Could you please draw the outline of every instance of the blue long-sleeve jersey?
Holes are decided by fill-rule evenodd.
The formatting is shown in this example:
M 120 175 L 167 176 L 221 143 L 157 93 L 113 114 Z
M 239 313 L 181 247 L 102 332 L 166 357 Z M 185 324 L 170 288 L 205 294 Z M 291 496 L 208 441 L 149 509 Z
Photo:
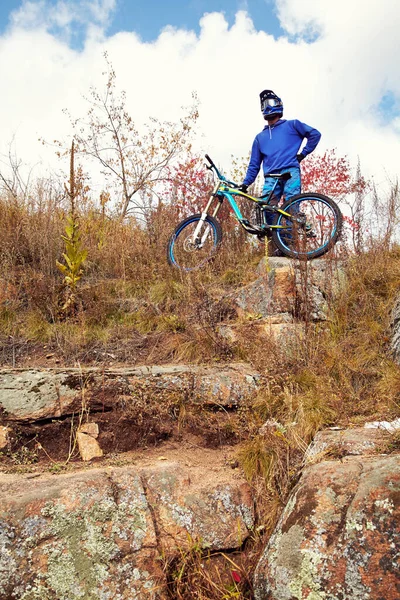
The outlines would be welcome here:
M 303 140 L 307 138 L 307 142 L 301 152 L 304 156 L 310 154 L 316 147 L 321 137 L 320 132 L 298 120 L 289 120 L 281 119 L 272 126 L 266 125 L 263 130 L 256 137 L 253 143 L 250 161 L 245 178 L 243 182 L 246 185 L 253 183 L 257 176 L 262 162 L 264 175 L 273 171 L 291 167 L 298 167 L 299 165 L 297 158 Z

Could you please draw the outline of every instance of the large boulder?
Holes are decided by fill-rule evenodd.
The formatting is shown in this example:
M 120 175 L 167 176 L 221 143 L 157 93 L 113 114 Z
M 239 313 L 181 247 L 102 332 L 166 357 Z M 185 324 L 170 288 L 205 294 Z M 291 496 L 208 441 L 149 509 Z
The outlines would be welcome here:
M 43 474 L 38 477 L 7 475 L 0 475 L 0 598 L 27 600 L 47 599 L 68 600 L 91 598 L 134 600 L 145 598 L 151 600 L 168 598 L 164 559 L 190 549 L 195 543 L 212 550 L 240 548 L 254 524 L 253 503 L 249 487 L 236 471 L 228 468 L 203 468 L 188 467 L 180 462 L 163 462 L 155 465 L 97 469 L 65 475 L 52 476 Z
M 287 258 L 270 257 L 262 260 L 257 269 L 259 276 L 256 280 L 236 292 L 234 299 L 239 311 L 244 315 L 254 317 L 265 318 L 282 315 L 284 323 L 288 321 L 287 316 L 299 317 L 314 321 L 323 321 L 327 319 L 328 311 L 328 299 L 332 297 L 338 288 L 342 274 L 342 269 L 334 260 L 327 258 L 305 262 L 297 261 Z
M 326 441 L 323 434 L 317 437 L 318 448 L 308 453 L 309 466 L 305 469 L 257 566 L 255 577 L 255 600 L 307 600 L 351 600 L 372 599 L 397 600 L 400 596 L 399 548 L 400 528 L 400 455 L 376 455 L 376 430 L 369 444 L 364 429 L 358 441 L 355 432 L 348 436 L 340 432 L 328 432 Z M 312 464 L 319 456 L 325 458 L 322 462 Z M 341 460 L 325 460 L 329 455 Z

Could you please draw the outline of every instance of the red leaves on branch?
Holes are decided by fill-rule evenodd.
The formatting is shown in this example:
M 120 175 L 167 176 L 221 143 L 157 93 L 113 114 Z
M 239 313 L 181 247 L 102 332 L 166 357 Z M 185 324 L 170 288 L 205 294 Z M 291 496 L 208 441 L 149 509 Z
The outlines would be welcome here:
M 352 168 L 347 156 L 341 157 L 337 156 L 335 149 L 327 150 L 323 155 L 313 154 L 309 155 L 301 164 L 302 182 L 302 191 L 307 192 L 315 192 L 324 194 L 336 200 L 342 211 L 344 224 L 342 236 L 342 240 L 346 243 L 348 248 L 358 252 L 362 251 L 363 243 L 363 236 L 365 232 L 364 220 L 365 214 L 365 197 L 370 188 L 370 183 L 362 176 L 359 163 L 356 169 Z
M 186 216 L 193 213 L 201 212 L 212 190 L 212 182 L 202 160 L 198 158 L 190 158 L 185 162 L 177 163 L 168 169 L 167 185 L 164 193 L 165 201 L 169 204 L 173 205 L 178 212 L 180 216 Z
M 337 157 L 335 148 L 327 151 L 322 155 L 314 154 L 309 155 L 301 164 L 302 180 L 302 189 L 307 192 L 318 192 L 334 198 L 342 197 L 351 194 L 358 193 L 362 193 L 367 190 L 368 184 L 364 177 L 359 174 L 354 176 L 347 156 L 341 157 Z
M 344 223 L 348 225 L 350 228 L 354 230 L 358 230 L 360 226 L 353 218 L 343 215 L 343 219 Z

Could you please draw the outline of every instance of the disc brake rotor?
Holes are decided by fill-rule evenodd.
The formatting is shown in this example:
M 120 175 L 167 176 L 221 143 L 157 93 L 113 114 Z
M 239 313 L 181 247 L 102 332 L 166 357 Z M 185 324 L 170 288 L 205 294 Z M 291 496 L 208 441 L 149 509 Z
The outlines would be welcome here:
M 192 236 L 188 236 L 185 240 L 183 244 L 183 247 L 186 252 L 193 252 L 199 249 L 200 246 L 199 246 L 198 242 L 194 241 L 193 240 Z

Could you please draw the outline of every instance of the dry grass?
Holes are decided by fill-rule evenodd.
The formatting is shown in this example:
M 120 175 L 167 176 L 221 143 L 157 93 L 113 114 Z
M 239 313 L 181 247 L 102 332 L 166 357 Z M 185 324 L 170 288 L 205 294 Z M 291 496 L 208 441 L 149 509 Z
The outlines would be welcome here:
M 222 552 L 212 552 L 204 549 L 201 540 L 194 540 L 188 536 L 188 543 L 186 548 L 180 548 L 173 556 L 164 558 L 163 565 L 167 580 L 167 596 L 173 600 L 244 600 L 253 598 L 251 580 L 247 566 L 243 561 L 243 555 L 239 552 L 227 554 Z
M 166 246 L 168 238 L 176 225 L 177 215 L 174 208 L 162 206 L 149 213 L 146 228 L 133 219 L 123 221 L 86 201 L 81 203 L 80 226 L 82 245 L 88 254 L 82 278 L 77 287 L 77 309 L 73 317 L 62 311 L 66 296 L 61 274 L 57 272 L 56 260 L 60 260 L 63 248 L 62 237 L 66 215 L 66 200 L 62 193 L 50 195 L 47 201 L 44 192 L 35 199 L 18 202 L 0 198 L 0 214 L 2 222 L 0 233 L 0 333 L 3 349 L 0 359 L 5 364 L 22 365 L 27 356 L 40 353 L 40 346 L 46 345 L 47 352 L 56 350 L 61 361 L 70 364 L 80 360 L 92 361 L 105 354 L 116 354 L 115 340 L 123 347 L 123 353 L 116 357 L 121 361 L 126 357 L 135 362 L 191 361 L 220 360 L 233 356 L 231 348 L 216 332 L 216 324 L 232 313 L 227 296 L 230 290 L 244 282 L 260 250 L 250 244 L 241 232 L 229 231 L 220 255 L 210 268 L 188 276 L 169 268 L 166 259 Z
M 345 284 L 332 305 L 328 326 L 317 329 L 309 322 L 307 295 L 309 290 L 307 270 L 303 274 L 302 296 L 297 307 L 298 313 L 307 322 L 306 335 L 299 338 L 289 354 L 285 353 L 270 340 L 261 340 L 243 323 L 234 342 L 222 335 L 219 324 L 238 320 L 231 296 L 237 288 L 256 277 L 255 268 L 264 251 L 262 245 L 253 245 L 245 235 L 227 223 L 227 235 L 218 258 L 204 270 L 187 275 L 169 268 L 165 259 L 166 242 L 177 220 L 175 208 L 162 205 L 148 215 L 146 228 L 133 219 L 123 222 L 86 200 L 81 203 L 80 225 L 83 245 L 88 251 L 88 259 L 79 289 L 79 309 L 72 319 L 62 314 L 63 293 L 62 278 L 55 265 L 62 252 L 62 234 L 65 222 L 65 197 L 56 188 L 42 185 L 27 202 L 0 197 L 1 227 L 0 232 L 0 321 L 3 364 L 23 365 L 26 357 L 55 352 L 62 363 L 111 361 L 136 363 L 179 362 L 200 362 L 242 360 L 250 362 L 270 379 L 264 394 L 265 409 L 254 407 L 259 419 L 275 419 L 287 429 L 289 423 L 297 422 L 296 435 L 301 445 L 307 444 L 317 430 L 327 424 L 340 421 L 344 425 L 372 417 L 389 418 L 398 412 L 400 376 L 388 353 L 390 313 L 400 278 L 400 249 L 384 241 L 373 241 L 365 253 L 347 258 Z M 332 270 L 337 265 L 332 257 Z

